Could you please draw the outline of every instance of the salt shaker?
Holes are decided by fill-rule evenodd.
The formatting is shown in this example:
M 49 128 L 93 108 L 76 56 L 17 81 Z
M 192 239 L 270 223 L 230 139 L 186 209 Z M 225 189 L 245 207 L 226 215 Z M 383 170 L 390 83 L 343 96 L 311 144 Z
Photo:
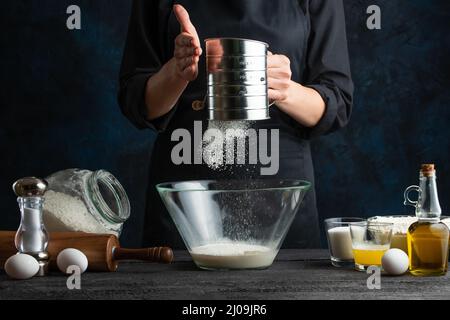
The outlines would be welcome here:
M 33 256 L 38 262 L 40 267 L 37 276 L 44 276 L 48 271 L 48 266 L 49 256 L 47 249 L 49 238 L 48 233 L 45 228 L 42 218 L 42 210 L 44 199 L 44 194 L 49 186 L 45 180 L 33 177 L 27 177 L 18 180 L 13 185 L 13 189 L 18 198 L 17 199 L 21 213 L 21 222 L 18 230 L 15 236 L 15 246 L 19 252 Z

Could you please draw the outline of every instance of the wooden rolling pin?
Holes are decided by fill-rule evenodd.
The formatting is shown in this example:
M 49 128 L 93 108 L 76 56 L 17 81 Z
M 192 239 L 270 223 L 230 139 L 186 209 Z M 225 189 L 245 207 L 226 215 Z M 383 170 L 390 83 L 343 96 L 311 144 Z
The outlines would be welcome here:
M 67 248 L 74 248 L 83 252 L 86 256 L 88 260 L 88 271 L 116 271 L 119 261 L 124 260 L 139 260 L 153 262 L 170 263 L 173 258 L 173 253 L 171 249 L 167 247 L 160 247 L 137 249 L 129 249 L 121 248 L 117 237 L 113 235 L 95 234 L 91 234 L 79 232 L 51 232 L 49 244 L 47 250 L 50 256 L 50 269 L 57 269 L 56 263 L 56 259 L 59 252 Z M 0 231 L 0 268 L 3 268 L 5 261 L 11 256 L 18 253 L 14 243 L 15 231 Z

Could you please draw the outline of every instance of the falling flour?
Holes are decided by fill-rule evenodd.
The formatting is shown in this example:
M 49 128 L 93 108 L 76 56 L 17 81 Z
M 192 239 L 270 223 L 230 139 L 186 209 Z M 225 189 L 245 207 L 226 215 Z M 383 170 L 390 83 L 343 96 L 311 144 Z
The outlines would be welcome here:
M 75 232 L 78 231 L 90 233 L 113 234 L 115 233 L 108 229 L 93 217 L 82 200 L 76 197 L 71 196 L 63 193 L 50 190 L 46 192 L 45 197 L 43 215 L 43 219 L 47 230 L 53 232 L 71 231 Z
M 214 144 L 209 141 L 204 141 L 202 147 L 203 151 L 203 158 L 208 167 L 214 170 L 223 170 L 226 164 L 229 164 L 229 154 L 227 157 L 227 153 L 232 152 L 234 161 L 235 148 L 229 149 L 230 145 L 230 138 L 240 141 L 245 141 L 248 136 L 253 122 L 251 121 L 208 121 L 208 130 L 215 130 L 219 132 L 223 138 L 222 144 Z M 248 154 L 246 149 L 244 150 L 237 150 L 238 155 L 240 152 L 244 157 Z
M 268 247 L 259 245 L 255 245 L 239 242 L 225 242 L 201 246 L 192 248 L 190 253 L 197 266 L 209 269 L 246 269 L 265 268 L 270 266 L 273 262 L 277 253 L 277 251 Z

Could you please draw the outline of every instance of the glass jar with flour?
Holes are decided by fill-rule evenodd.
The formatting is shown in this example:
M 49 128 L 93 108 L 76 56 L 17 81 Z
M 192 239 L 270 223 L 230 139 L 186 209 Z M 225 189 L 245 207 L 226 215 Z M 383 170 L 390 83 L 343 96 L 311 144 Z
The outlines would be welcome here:
M 123 223 L 129 218 L 130 212 L 130 202 L 124 189 L 117 179 L 110 173 L 103 170 L 93 171 L 78 169 L 67 169 L 53 174 L 46 178 L 49 185 L 48 190 L 45 195 L 44 209 L 43 216 L 45 225 L 48 231 L 52 232 L 61 231 L 77 231 L 91 233 L 112 234 L 119 236 L 121 232 Z

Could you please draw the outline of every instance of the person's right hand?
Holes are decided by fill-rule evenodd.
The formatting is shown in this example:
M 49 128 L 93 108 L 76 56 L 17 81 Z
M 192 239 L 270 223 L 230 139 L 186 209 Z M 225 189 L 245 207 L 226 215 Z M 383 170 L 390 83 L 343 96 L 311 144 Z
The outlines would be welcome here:
M 192 81 L 196 79 L 198 74 L 198 66 L 199 58 L 202 53 L 202 51 L 199 38 L 195 28 L 191 22 L 188 13 L 184 7 L 178 4 L 173 6 L 174 13 L 181 27 L 180 34 L 176 37 L 175 42 L 174 56 L 176 63 L 177 75 L 187 81 Z

